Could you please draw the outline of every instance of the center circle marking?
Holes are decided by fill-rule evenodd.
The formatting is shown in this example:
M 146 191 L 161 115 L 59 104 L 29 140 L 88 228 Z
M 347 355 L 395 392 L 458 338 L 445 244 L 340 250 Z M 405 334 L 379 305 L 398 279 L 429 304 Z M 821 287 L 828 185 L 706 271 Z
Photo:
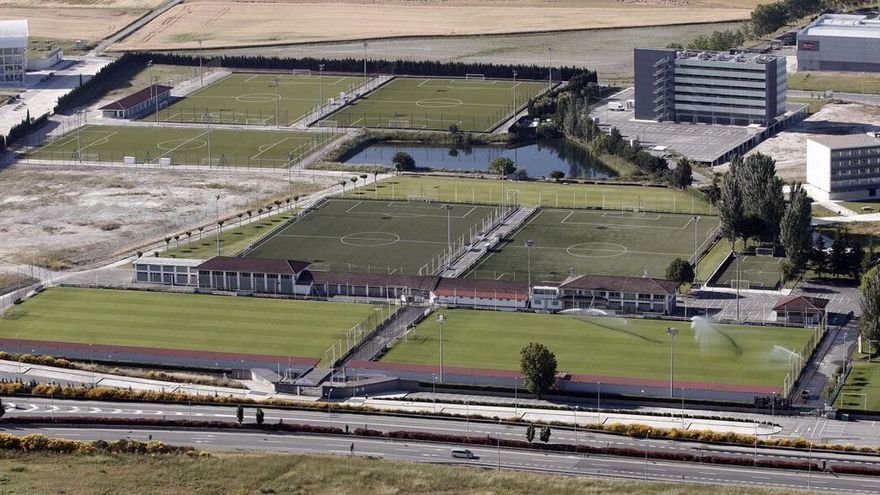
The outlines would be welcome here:
M 607 258 L 620 256 L 628 252 L 627 248 L 622 245 L 612 243 L 596 242 L 582 243 L 570 246 L 565 250 L 568 254 L 576 257 L 587 258 Z
M 159 142 L 156 146 L 163 151 L 190 151 L 200 149 L 207 146 L 207 142 L 199 139 L 173 139 Z
M 273 102 L 277 100 L 281 100 L 281 96 L 276 94 L 268 93 L 250 93 L 236 96 L 235 99 L 236 101 L 248 103 L 254 103 Z
M 416 103 L 417 106 L 425 108 L 450 108 L 459 106 L 463 105 L 463 101 L 458 99 L 452 98 L 428 98 L 420 100 Z
M 360 232 L 348 234 L 340 238 L 340 242 L 346 245 L 356 247 L 378 247 L 391 245 L 400 241 L 400 236 L 389 232 Z

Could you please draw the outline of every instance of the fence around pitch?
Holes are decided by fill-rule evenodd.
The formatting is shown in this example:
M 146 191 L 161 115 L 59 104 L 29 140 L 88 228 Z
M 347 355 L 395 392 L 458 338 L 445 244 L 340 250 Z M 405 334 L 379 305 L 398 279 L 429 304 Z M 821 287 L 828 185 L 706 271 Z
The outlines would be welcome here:
M 384 325 L 406 307 L 402 305 L 394 305 L 389 303 L 376 307 L 374 312 L 360 322 L 356 324 L 347 331 L 344 339 L 340 338 L 330 347 L 325 352 L 321 364 L 325 367 L 334 367 L 339 364 L 358 346 L 372 336 Z
M 282 230 L 298 222 L 319 208 L 328 201 L 328 197 L 322 197 L 312 205 L 298 212 L 286 221 L 282 222 L 263 234 L 239 252 L 236 257 L 245 257 L 255 249 L 260 246 L 266 241 Z

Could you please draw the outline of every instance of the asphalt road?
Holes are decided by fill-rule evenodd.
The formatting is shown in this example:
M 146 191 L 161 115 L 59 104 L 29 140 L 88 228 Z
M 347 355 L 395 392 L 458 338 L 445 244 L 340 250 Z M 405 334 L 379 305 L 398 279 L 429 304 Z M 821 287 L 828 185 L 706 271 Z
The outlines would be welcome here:
M 584 456 L 487 447 L 468 447 L 479 459 L 468 460 L 451 458 L 450 451 L 455 445 L 445 444 L 314 435 L 297 435 L 242 431 L 232 432 L 144 428 L 30 427 L 11 429 L 16 434 L 40 433 L 48 436 L 84 440 L 104 439 L 109 441 L 124 438 L 146 441 L 152 439 L 172 444 L 187 445 L 212 449 L 369 456 L 393 460 L 492 467 L 594 477 L 645 479 L 656 481 L 701 483 L 803 489 L 843 493 L 878 493 L 880 489 L 880 478 L 834 475 L 825 473 L 787 471 L 648 460 L 630 457 Z
M 354 428 L 361 427 L 384 431 L 417 431 L 441 434 L 502 437 L 511 440 L 525 440 L 525 426 L 461 419 L 346 412 L 305 411 L 264 408 L 266 423 L 279 422 Z M 120 418 L 185 419 L 236 422 L 234 406 L 208 406 L 180 404 L 159 404 L 60 400 L 33 398 L 9 398 L 4 401 L 7 417 L 97 417 Z M 818 464 L 824 460 L 830 463 L 851 464 L 880 467 L 880 460 L 877 456 L 850 454 L 807 453 L 781 449 L 725 446 L 655 439 L 638 439 L 589 431 L 553 428 L 551 442 L 644 450 L 687 453 L 697 456 L 719 455 L 746 459 L 811 460 Z M 180 431 L 181 437 L 153 437 L 175 443 L 192 445 L 207 448 L 250 448 L 245 445 L 227 441 L 230 435 L 244 435 L 248 437 L 298 438 L 298 436 L 260 432 L 225 432 L 192 429 Z M 160 428 L 128 427 L 107 429 L 108 437 L 87 437 L 109 439 L 123 431 L 151 432 L 168 430 Z M 79 431 L 80 427 L 46 427 L 54 436 L 64 436 L 60 432 Z M 29 432 L 34 428 L 9 425 L 2 428 L 11 433 Z M 255 408 L 249 406 L 245 411 L 245 423 L 254 423 Z M 730 467 L 711 466 L 711 470 L 742 469 Z M 694 464 L 688 464 L 685 471 L 697 469 Z M 759 477 L 751 480 L 761 485 L 764 479 Z M 740 478 L 755 470 L 746 468 Z M 89 434 L 105 430 L 88 428 Z M 705 471 L 706 465 L 698 465 L 699 470 Z M 877 478 L 877 487 L 880 491 L 880 478 Z M 288 441 L 277 439 L 282 445 Z

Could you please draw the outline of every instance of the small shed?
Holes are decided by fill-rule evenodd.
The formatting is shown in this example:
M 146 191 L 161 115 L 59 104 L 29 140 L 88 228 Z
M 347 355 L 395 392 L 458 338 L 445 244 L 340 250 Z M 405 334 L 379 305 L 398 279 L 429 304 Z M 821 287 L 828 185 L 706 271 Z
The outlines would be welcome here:
M 104 117 L 126 119 L 135 118 L 142 115 L 156 110 L 164 105 L 170 98 L 170 93 L 173 87 L 161 85 L 151 85 L 132 94 L 115 101 L 100 108 L 102 110 Z
M 825 316 L 826 308 L 829 300 L 823 298 L 800 295 L 789 295 L 778 300 L 773 309 L 776 315 L 776 321 L 789 323 L 812 324 L 819 324 Z

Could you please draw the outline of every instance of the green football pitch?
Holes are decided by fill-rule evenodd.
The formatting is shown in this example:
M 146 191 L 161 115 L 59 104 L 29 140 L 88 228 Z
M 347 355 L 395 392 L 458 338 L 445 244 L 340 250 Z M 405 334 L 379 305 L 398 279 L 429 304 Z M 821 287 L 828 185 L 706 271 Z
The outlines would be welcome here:
M 696 193 L 663 187 L 647 187 L 639 185 L 597 184 L 564 184 L 553 182 L 458 178 L 406 174 L 380 181 L 347 193 L 345 197 L 354 198 L 408 199 L 417 197 L 432 201 L 498 204 L 504 195 L 510 203 L 557 208 L 593 208 L 653 211 L 705 215 L 715 215 L 718 211 L 706 202 Z
M 489 131 L 509 117 L 518 108 L 526 104 L 529 99 L 547 89 L 547 83 L 530 81 L 483 80 L 429 78 L 408 78 L 398 77 L 362 98 L 326 117 L 322 122 L 345 127 L 380 127 L 414 129 L 434 129 L 447 130 L 452 124 L 464 131 Z
M 876 412 L 880 411 L 880 362 L 868 360 L 866 355 L 858 354 L 854 357 L 859 358 L 852 363 L 853 368 L 847 378 L 844 386 L 836 398 L 834 407 L 856 410 L 864 410 Z
M 234 73 L 189 95 L 159 111 L 159 120 L 174 122 L 202 122 L 207 118 L 216 123 L 267 125 L 291 125 L 304 117 L 320 103 L 323 94 L 324 101 L 339 97 L 340 93 L 350 93 L 363 82 L 363 78 L 332 75 L 299 75 L 268 73 Z M 144 116 L 144 120 L 155 120 L 155 114 Z
M 334 133 L 269 130 L 212 129 L 188 127 L 110 126 L 86 125 L 49 141 L 28 153 L 30 157 L 43 160 L 78 162 L 109 162 L 122 163 L 125 157 L 134 157 L 137 164 L 160 164 L 162 159 L 170 159 L 170 165 L 200 165 L 266 168 L 283 167 L 296 163 L 317 148 L 338 136 Z
M 669 379 L 670 340 L 666 333 L 670 321 L 466 310 L 444 310 L 444 366 L 518 370 L 520 349 L 530 342 L 541 342 L 557 355 L 559 372 L 600 376 L 654 379 Z M 680 322 L 675 351 L 675 374 L 677 380 L 755 385 L 781 386 L 789 368 L 787 353 L 774 352 L 774 345 L 801 352 L 815 335 L 813 329 L 700 324 L 699 329 L 691 328 L 690 322 Z M 381 360 L 387 362 L 413 364 L 436 365 L 439 358 L 439 323 L 430 316 L 403 340 L 399 341 Z
M 375 308 L 369 305 L 255 298 L 244 298 L 136 291 L 65 288 L 52 288 L 8 310 L 0 321 L 0 336 L 10 338 L 223 352 L 234 352 L 321 358 L 326 350 L 339 339 L 345 339 L 348 330 L 371 315 Z
M 253 257 L 294 259 L 318 264 L 321 268 L 346 271 L 364 271 L 413 275 L 428 274 L 447 249 L 447 227 L 453 241 L 482 228 L 483 223 L 496 213 L 496 207 L 457 204 L 449 213 L 447 225 L 447 212 L 442 204 L 425 202 L 350 200 L 333 199 L 258 244 L 246 256 Z
M 729 261 L 711 283 L 712 285 L 736 288 L 738 279 L 740 288 L 749 289 L 775 289 L 781 281 L 782 271 L 782 263 L 786 258 L 781 257 L 746 255 L 742 255 L 739 262 L 739 271 L 737 275 L 737 264 L 735 260 Z
M 718 217 L 704 216 L 696 223 L 692 215 L 624 212 L 611 210 L 582 210 L 542 209 L 536 213 L 511 237 L 505 240 L 485 256 L 467 277 L 509 280 L 528 280 L 529 250 L 533 283 L 558 282 L 569 276 L 571 270 L 578 274 L 641 276 L 646 273 L 653 277 L 662 278 L 666 268 L 675 257 L 687 260 L 694 252 L 695 233 L 699 246 L 708 241 L 706 236 L 718 226 Z M 526 240 L 534 241 L 530 251 L 526 246 Z

